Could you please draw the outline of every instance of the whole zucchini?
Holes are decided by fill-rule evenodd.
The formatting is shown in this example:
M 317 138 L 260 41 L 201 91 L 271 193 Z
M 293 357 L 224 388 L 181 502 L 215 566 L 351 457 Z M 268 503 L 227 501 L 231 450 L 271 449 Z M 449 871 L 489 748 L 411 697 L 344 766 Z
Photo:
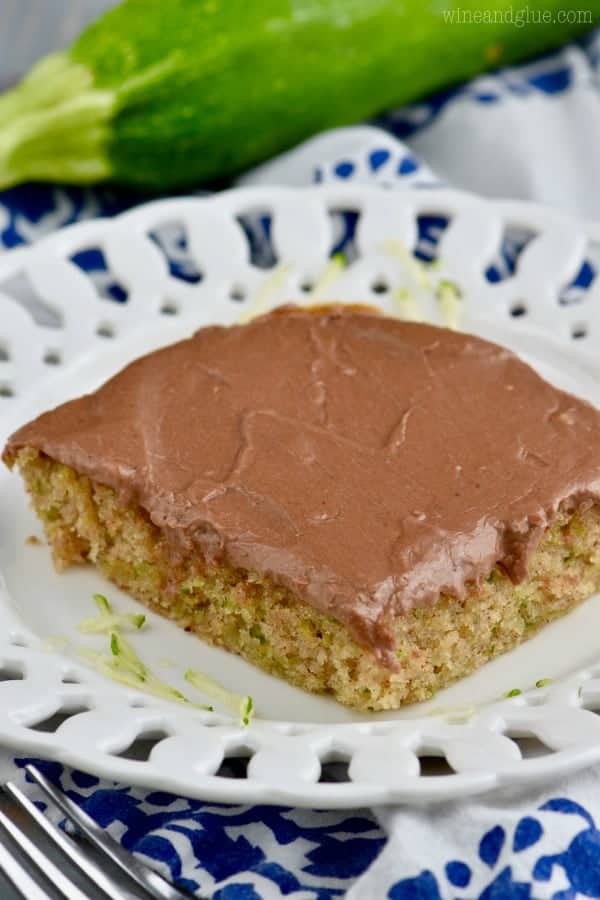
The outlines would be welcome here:
M 558 45 L 600 20 L 600 0 L 588 0 L 589 15 L 564 25 L 554 21 L 565 9 L 564 0 L 543 0 L 545 22 L 540 22 L 532 1 L 432 0 L 126 0 L 84 31 L 69 51 L 49 56 L 36 65 L 20 84 L 0 98 L 0 188 L 31 179 L 88 183 L 107 179 L 149 190 L 164 190 L 231 175 L 291 146 L 319 130 L 351 123 L 474 75 L 500 62 L 509 63 Z M 452 24 L 448 19 L 459 10 L 472 21 Z M 515 20 L 529 10 L 526 23 L 516 28 Z

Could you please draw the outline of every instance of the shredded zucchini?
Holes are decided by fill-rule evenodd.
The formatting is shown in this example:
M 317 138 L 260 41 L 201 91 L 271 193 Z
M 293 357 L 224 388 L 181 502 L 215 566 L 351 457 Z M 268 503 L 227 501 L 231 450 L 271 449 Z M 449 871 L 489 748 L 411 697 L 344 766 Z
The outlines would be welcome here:
M 228 690 L 213 679 L 203 673 L 190 669 L 185 672 L 185 680 L 200 692 L 219 702 L 232 712 L 239 715 L 242 725 L 248 725 L 253 714 L 254 706 L 252 697 L 239 695 Z
M 112 608 L 108 600 L 105 595 L 98 593 L 93 594 L 93 599 L 97 606 L 101 615 L 108 615 L 112 614 Z
M 243 313 L 238 320 L 241 324 L 245 324 L 261 315 L 265 314 L 273 305 L 277 300 L 279 295 L 292 268 L 291 264 L 279 264 L 265 279 L 259 288 L 251 301 L 245 308 Z
M 427 267 L 414 256 L 402 241 L 398 240 L 389 240 L 384 242 L 383 249 L 391 256 L 399 261 L 417 287 L 426 290 L 432 290 L 434 286 L 430 271 L 431 267 Z
M 240 718 L 243 725 L 248 726 L 253 715 L 254 709 L 253 697 L 249 696 L 244 697 L 240 709 Z
M 214 711 L 212 706 L 194 704 L 179 691 L 157 678 L 148 668 L 139 657 L 131 645 L 121 636 L 114 632 L 110 635 L 110 655 L 86 648 L 80 648 L 79 656 L 93 666 L 96 671 L 103 675 L 127 686 L 144 692 L 156 697 L 194 706 L 205 711 Z
M 401 287 L 393 291 L 392 298 L 398 305 L 402 319 L 406 321 L 415 322 L 424 322 L 426 318 L 417 300 L 408 288 Z
M 342 252 L 333 255 L 322 271 L 312 288 L 309 294 L 309 300 L 311 303 L 315 300 L 323 297 L 331 286 L 339 277 L 346 264 L 346 258 Z
M 70 642 L 68 638 L 60 636 L 51 636 L 43 639 L 41 646 L 42 650 L 49 653 L 58 653 L 68 648 Z
M 121 628 L 131 628 L 137 630 L 141 629 L 146 621 L 145 615 L 127 614 L 92 617 L 84 620 L 78 625 L 79 631 L 85 634 L 96 634 L 109 633 Z
M 458 706 L 440 707 L 435 707 L 425 714 L 429 717 L 434 717 L 443 716 L 447 718 L 459 719 L 461 720 L 468 721 L 476 715 L 477 711 L 477 707 L 474 705 L 466 705 L 462 706 Z
M 108 600 L 104 595 L 97 593 L 92 596 L 99 610 L 99 616 L 85 619 L 78 626 L 79 631 L 85 634 L 98 634 L 115 632 L 120 628 L 131 628 L 139 630 L 144 626 L 147 617 L 143 614 L 118 614 L 114 612 Z
M 158 678 L 141 659 L 133 647 L 119 631 L 119 627 L 133 625 L 139 630 L 145 622 L 145 616 L 119 614 L 114 611 L 107 598 L 101 594 L 95 594 L 93 598 L 100 614 L 97 618 L 84 621 L 80 626 L 80 630 L 89 634 L 108 633 L 109 637 L 110 655 L 87 648 L 82 648 L 78 651 L 81 658 L 90 664 L 101 674 L 127 686 L 158 697 L 193 706 L 202 710 L 213 712 L 213 706 L 193 703 L 181 692 Z M 251 721 L 254 711 L 253 697 L 234 694 L 209 677 L 198 671 L 188 670 L 184 679 L 196 689 L 214 699 L 238 716 L 242 725 L 247 726 Z M 160 660 L 158 666 L 171 665 L 168 661 Z
M 447 279 L 441 279 L 436 290 L 436 295 L 445 325 L 452 330 L 458 330 L 460 327 L 462 312 L 461 299 L 461 293 L 460 289 L 456 283 Z

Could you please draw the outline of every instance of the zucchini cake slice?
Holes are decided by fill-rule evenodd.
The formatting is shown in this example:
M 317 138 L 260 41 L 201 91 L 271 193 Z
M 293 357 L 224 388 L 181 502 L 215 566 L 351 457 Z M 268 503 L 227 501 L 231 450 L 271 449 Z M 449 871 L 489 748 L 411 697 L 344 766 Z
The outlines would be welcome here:
M 515 646 L 595 592 L 600 585 L 600 416 L 592 406 L 550 385 L 510 351 L 473 336 L 388 318 L 368 310 L 336 305 L 311 311 L 288 306 L 241 326 L 203 328 L 191 338 L 140 358 L 95 392 L 40 416 L 11 437 L 2 455 L 8 466 L 18 466 L 45 530 L 58 569 L 87 561 L 140 601 L 202 637 L 307 690 L 328 693 L 344 704 L 363 709 L 389 709 L 430 697 L 434 692 Z

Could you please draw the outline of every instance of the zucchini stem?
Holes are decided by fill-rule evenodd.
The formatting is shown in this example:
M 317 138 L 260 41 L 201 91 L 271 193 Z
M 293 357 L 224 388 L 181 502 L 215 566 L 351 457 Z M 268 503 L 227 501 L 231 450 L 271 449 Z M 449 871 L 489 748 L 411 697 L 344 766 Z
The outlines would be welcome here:
M 105 150 L 108 134 L 107 126 L 114 112 L 116 101 L 115 92 L 94 89 L 92 73 L 81 64 L 72 62 L 66 54 L 55 54 L 39 63 L 24 81 L 0 98 L 0 189 L 31 178 L 62 181 L 92 182 L 108 177 L 110 170 Z

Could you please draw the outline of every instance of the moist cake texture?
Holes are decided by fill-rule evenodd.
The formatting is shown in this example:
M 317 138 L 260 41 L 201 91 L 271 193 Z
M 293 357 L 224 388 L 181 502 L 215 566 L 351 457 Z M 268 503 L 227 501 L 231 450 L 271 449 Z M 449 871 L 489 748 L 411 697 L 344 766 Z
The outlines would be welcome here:
M 189 339 L 138 360 L 97 391 L 45 414 L 13 435 L 4 451 L 5 462 L 20 468 L 59 567 L 88 560 L 137 598 L 206 638 L 307 689 L 327 692 L 351 706 L 379 709 L 421 699 L 515 645 L 593 593 L 600 584 L 600 414 L 589 405 L 551 386 L 509 351 L 475 337 L 342 307 L 309 311 L 288 307 L 242 326 L 205 328 Z

